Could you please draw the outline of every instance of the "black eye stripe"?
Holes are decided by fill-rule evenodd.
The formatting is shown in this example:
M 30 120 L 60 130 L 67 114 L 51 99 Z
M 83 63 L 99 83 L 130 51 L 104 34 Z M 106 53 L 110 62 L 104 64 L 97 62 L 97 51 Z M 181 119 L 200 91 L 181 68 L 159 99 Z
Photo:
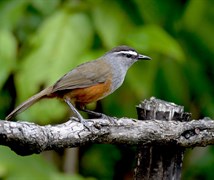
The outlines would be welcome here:
M 122 53 L 117 55 L 130 58 L 134 55 L 126 53 Z
M 137 57 L 137 53 L 135 56 L 135 54 L 125 53 L 118 53 L 117 56 L 121 56 L 129 58 L 133 58 Z
M 121 50 L 123 51 L 114 52 L 114 54 L 121 56 L 130 58 L 133 57 L 133 58 L 138 56 L 138 53 L 136 51 L 128 50 L 129 51 Z

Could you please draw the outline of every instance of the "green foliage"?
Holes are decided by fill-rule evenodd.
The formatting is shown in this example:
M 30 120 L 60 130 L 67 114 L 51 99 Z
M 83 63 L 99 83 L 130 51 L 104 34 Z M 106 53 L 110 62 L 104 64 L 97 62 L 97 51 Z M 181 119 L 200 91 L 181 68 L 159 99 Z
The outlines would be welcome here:
M 97 33 L 102 40 L 102 44 L 106 47 L 111 48 L 121 43 L 121 39 L 125 38 L 124 37 L 124 33 L 123 30 L 125 26 L 126 28 L 127 26 L 128 30 L 131 25 L 131 21 L 129 21 L 129 18 L 120 6 L 116 1 L 102 1 L 97 4 L 95 4 L 93 9 L 92 12 L 92 16 Z M 111 7 L 111 9 L 109 12 L 109 7 Z
M 0 74 L 0 89 L 2 88 L 5 82 L 14 68 L 16 61 L 16 52 L 17 46 L 15 38 L 11 32 L 11 31 L 4 29 L 0 29 L 0 60 L 1 58 L 0 65 L 1 69 Z
M 54 165 L 48 162 L 41 157 L 43 156 L 35 155 L 34 155 L 26 157 L 17 156 L 14 152 L 10 151 L 8 151 L 8 148 L 4 147 L 0 147 L 1 156 L 0 171 L 0 175 L 1 179 L 7 179 L 11 180 L 20 179 L 26 179 L 39 180 L 37 179 L 46 180 L 57 180 L 64 179 L 81 180 L 85 179 L 78 175 L 66 175 L 59 172 Z
M 214 1 L 191 0 L 187 1 L 133 0 L 128 1 L 118 0 L 87 0 L 83 1 L 67 0 L 0 0 L 0 115 L 1 119 L 18 104 L 45 87 L 50 85 L 67 72 L 79 64 L 98 57 L 115 46 L 125 44 L 133 47 L 141 53 L 151 56 L 153 60 L 136 63 L 129 71 L 122 87 L 113 94 L 102 101 L 103 110 L 106 114 L 120 117 L 125 116 L 136 118 L 135 105 L 145 98 L 152 96 L 184 105 L 187 111 L 192 112 L 195 119 L 206 116 L 214 117 L 214 88 L 213 84 L 214 78 L 214 62 L 212 58 L 214 50 L 212 35 L 214 27 L 213 21 L 214 17 Z M 67 179 L 71 176 L 59 172 L 53 164 L 45 162 L 42 156 L 36 156 L 21 158 L 15 155 L 11 155 L 11 151 L 4 148 L 0 151 L 0 178 L 11 179 L 18 177 L 26 178 L 30 175 L 35 175 L 39 172 L 46 179 Z M 94 145 L 90 147 L 79 160 L 82 174 L 100 178 L 104 177 L 113 178 L 118 173 L 114 171 L 114 165 L 123 158 L 116 147 Z M 56 100 L 44 100 L 21 114 L 17 119 L 27 120 L 42 124 L 59 123 L 67 119 L 68 107 Z M 213 156 L 204 154 L 204 158 L 194 162 L 197 166 L 198 172 L 203 172 L 207 174 L 206 179 L 214 176 L 211 167 L 204 171 L 204 167 L 210 167 L 213 161 Z M 191 169 L 195 165 L 187 163 L 183 179 L 197 176 L 196 172 Z M 78 175 L 71 178 L 82 179 Z M 28 168 L 24 165 L 33 163 Z M 195 158 L 193 153 L 189 158 Z
M 116 162 L 120 159 L 120 152 L 112 145 L 94 145 L 88 149 L 87 153 L 84 154 L 81 161 L 82 161 L 81 166 L 82 164 L 82 168 L 86 171 L 82 172 L 87 176 L 92 174 L 96 174 L 96 178 L 99 179 L 113 179 L 114 171 L 115 167 L 114 167 Z M 103 160 L 105 159 L 108 159 L 108 161 Z
M 137 28 L 135 31 L 131 31 L 126 39 L 127 43 L 132 45 L 147 52 L 147 51 L 151 51 L 170 58 L 180 61 L 184 61 L 184 53 L 181 47 L 177 41 L 165 31 L 160 27 L 155 25 L 145 25 L 145 26 Z M 168 46 L 163 46 L 163 44 L 165 44 Z

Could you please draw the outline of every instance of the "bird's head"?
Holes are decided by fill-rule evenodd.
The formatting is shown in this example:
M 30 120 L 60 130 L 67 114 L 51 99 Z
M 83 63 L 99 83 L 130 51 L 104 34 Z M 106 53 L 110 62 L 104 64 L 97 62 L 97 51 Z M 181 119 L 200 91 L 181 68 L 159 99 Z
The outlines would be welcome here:
M 106 60 L 109 61 L 111 61 L 113 63 L 117 63 L 125 65 L 127 68 L 129 67 L 135 62 L 139 60 L 150 60 L 152 59 L 148 56 L 140 54 L 134 49 L 130 47 L 126 46 L 119 46 L 117 47 L 116 47 L 111 50 L 104 55 Z

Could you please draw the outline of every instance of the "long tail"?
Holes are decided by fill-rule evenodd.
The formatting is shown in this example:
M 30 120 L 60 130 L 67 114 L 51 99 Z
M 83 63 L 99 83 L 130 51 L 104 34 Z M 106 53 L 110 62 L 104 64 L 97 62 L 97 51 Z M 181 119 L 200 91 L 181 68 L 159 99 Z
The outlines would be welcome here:
M 11 119 L 18 114 L 22 112 L 38 101 L 43 98 L 47 97 L 47 95 L 49 95 L 51 93 L 52 89 L 52 87 L 49 87 L 45 89 L 31 97 L 27 100 L 25 101 L 13 110 L 6 118 L 6 120 L 10 120 Z

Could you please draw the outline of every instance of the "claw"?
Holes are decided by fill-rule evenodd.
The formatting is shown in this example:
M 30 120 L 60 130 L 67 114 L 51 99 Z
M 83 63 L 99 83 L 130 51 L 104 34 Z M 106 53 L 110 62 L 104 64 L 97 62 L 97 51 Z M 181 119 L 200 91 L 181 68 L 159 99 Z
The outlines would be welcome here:
M 102 113 L 96 112 L 86 109 L 80 109 L 83 111 L 89 114 L 99 118 L 106 119 L 111 123 L 113 124 L 117 124 L 117 120 L 116 122 L 115 119 L 106 115 Z
M 77 117 L 72 117 L 74 116 L 70 117 L 71 122 L 73 120 L 77 122 L 81 122 L 80 121 Z
M 100 112 L 101 118 L 106 119 L 112 124 L 113 124 L 117 125 L 117 121 L 112 117 L 108 116 L 104 114 L 101 114 Z

